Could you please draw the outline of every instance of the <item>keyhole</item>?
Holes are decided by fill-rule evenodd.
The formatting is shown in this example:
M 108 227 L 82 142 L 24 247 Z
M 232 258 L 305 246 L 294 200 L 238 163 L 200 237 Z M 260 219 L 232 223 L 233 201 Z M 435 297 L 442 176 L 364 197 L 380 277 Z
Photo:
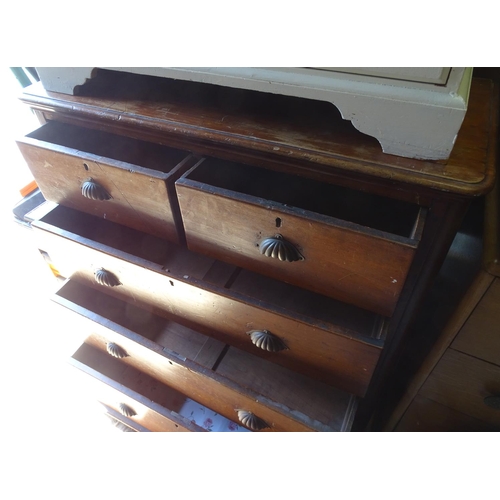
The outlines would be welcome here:
M 279 218 L 276 218 L 276 227 L 279 228 L 281 227 L 282 222 L 281 218 L 277 217 Z
M 89 168 L 88 164 L 84 163 L 83 164 L 84 168 L 87 172 L 89 169 Z

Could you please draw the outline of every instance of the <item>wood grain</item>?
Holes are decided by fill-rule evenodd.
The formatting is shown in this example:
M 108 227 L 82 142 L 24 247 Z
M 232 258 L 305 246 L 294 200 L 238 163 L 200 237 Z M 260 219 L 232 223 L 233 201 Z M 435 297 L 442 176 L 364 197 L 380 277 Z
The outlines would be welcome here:
M 189 249 L 314 291 L 386 316 L 392 315 L 414 256 L 417 243 L 410 240 L 404 243 L 389 237 L 385 238 L 368 229 L 356 231 L 352 228 L 344 227 L 335 221 L 290 209 L 275 206 L 268 201 L 260 203 L 250 197 L 236 196 L 229 192 L 196 185 L 192 181 L 179 180 L 176 185 L 187 242 Z M 273 236 L 278 233 L 297 247 L 305 260 L 296 262 L 284 262 L 261 255 L 258 245 L 266 238 Z M 282 220 L 281 228 L 276 228 L 277 216 Z
M 497 431 L 499 427 L 489 425 L 482 421 L 421 396 L 417 395 L 408 408 L 395 430 L 397 432 L 488 432 Z
M 345 428 L 346 409 L 345 405 L 351 398 L 345 393 L 342 398 L 335 388 L 320 384 L 284 368 L 273 365 L 235 348 L 230 348 L 218 366 L 217 373 L 234 380 L 238 380 L 241 385 L 249 388 L 271 400 L 277 401 L 285 408 L 289 408 L 292 414 L 305 414 L 303 418 L 316 422 L 317 429 L 326 431 L 335 429 L 342 430 L 350 430 Z
M 472 314 L 458 334 L 451 345 L 452 348 L 500 366 L 500 279 L 496 278 L 480 301 Z
M 485 397 L 500 395 L 500 367 L 456 351 L 452 349 L 448 349 L 420 390 L 421 395 L 456 410 L 493 425 L 500 426 L 500 412 L 485 405 L 483 401 Z
M 116 411 L 119 411 L 118 404 L 124 403 L 134 410 L 137 414 L 129 418 L 154 432 L 205 431 L 203 429 L 177 414 L 168 408 L 149 399 L 135 390 L 128 387 L 133 384 L 128 381 L 128 386 L 119 382 L 125 371 L 120 375 L 114 374 L 110 376 L 104 375 L 94 367 L 95 357 L 90 355 L 85 343 L 70 359 L 70 363 L 84 375 L 81 379 L 85 386 L 83 393 L 89 393 L 94 398 Z M 147 387 L 147 381 L 144 376 L 137 372 L 133 372 L 135 386 Z M 168 394 L 164 394 L 164 400 Z
M 85 348 L 90 354 L 86 357 L 94 369 L 105 374 L 115 366 L 121 370 L 115 374 L 125 383 L 125 370 L 130 367 L 143 373 L 232 420 L 236 418 L 235 410 L 242 409 L 253 412 L 268 422 L 271 430 L 284 431 L 338 431 L 345 430 L 344 420 L 350 418 L 354 399 L 351 395 L 265 361 L 249 355 L 250 364 L 259 367 L 253 378 L 266 384 L 267 389 L 261 395 L 259 384 L 249 385 L 246 378 L 235 373 L 219 372 L 220 364 L 214 365 L 215 373 L 198 362 L 207 358 L 202 350 L 212 350 L 212 339 L 205 343 L 194 357 L 197 362 L 187 358 L 185 354 L 195 354 L 198 350 L 198 341 L 190 342 L 189 337 L 183 339 L 181 352 L 175 352 L 147 339 L 139 334 L 97 315 L 90 314 L 82 308 L 66 302 L 61 296 L 57 301 L 82 315 L 82 321 L 87 321 L 89 334 Z M 116 362 L 106 351 L 107 342 L 115 342 L 127 352 L 128 356 Z M 294 399 L 282 401 L 282 394 L 291 392 L 293 387 Z M 143 390 L 150 390 L 146 384 Z M 217 348 L 220 354 L 220 342 Z M 319 412 L 320 406 L 324 413 Z
M 457 301 L 455 297 L 447 297 L 446 302 L 450 300 L 451 304 L 442 304 L 442 308 L 439 312 L 440 314 L 448 308 L 451 315 L 440 331 L 436 332 L 442 323 L 443 319 L 439 317 L 432 317 L 431 307 L 421 323 L 421 328 L 432 324 L 432 332 L 427 329 L 429 336 L 433 333 L 438 335 L 432 346 L 432 350 L 422 361 L 416 372 L 405 388 L 404 392 L 385 424 L 385 430 L 393 430 L 408 407 L 417 395 L 430 374 L 470 316 L 479 300 L 483 297 L 490 286 L 493 278 L 485 273 L 479 273 L 461 301 Z M 449 281 L 440 276 L 442 281 L 437 284 L 449 286 Z M 457 272 L 454 266 L 456 262 L 451 262 L 451 271 Z M 460 278 L 464 278 L 463 274 Z
M 125 139 L 115 135 L 55 122 L 50 122 L 17 143 L 44 196 L 48 200 L 176 242 L 183 241 L 183 232 L 176 198 L 169 193 L 176 179 L 194 164 L 194 158 L 185 152 L 130 139 Z M 103 202 L 82 197 L 82 184 L 90 179 L 101 185 L 112 198 Z

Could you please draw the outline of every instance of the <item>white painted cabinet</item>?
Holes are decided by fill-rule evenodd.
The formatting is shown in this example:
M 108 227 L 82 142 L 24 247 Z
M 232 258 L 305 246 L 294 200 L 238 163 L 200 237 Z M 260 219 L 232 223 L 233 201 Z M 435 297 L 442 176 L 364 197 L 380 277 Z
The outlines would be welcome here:
M 385 153 L 419 159 L 445 159 L 449 157 L 466 112 L 472 75 L 472 68 L 336 68 L 332 67 L 294 68 L 215 68 L 134 68 L 116 67 L 107 69 L 185 80 L 326 101 L 330 102 L 339 109 L 344 119 L 349 120 L 358 130 L 377 139 Z M 36 68 L 46 90 L 72 94 L 76 86 L 81 85 L 92 76 L 94 68 Z

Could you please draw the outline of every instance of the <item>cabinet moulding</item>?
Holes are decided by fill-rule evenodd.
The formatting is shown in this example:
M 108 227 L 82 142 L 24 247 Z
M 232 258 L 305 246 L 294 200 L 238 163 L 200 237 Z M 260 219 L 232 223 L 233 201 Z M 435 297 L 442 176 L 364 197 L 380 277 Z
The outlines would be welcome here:
M 449 157 L 466 113 L 472 74 L 472 68 L 450 68 L 445 84 L 437 84 L 426 81 L 411 81 L 395 78 L 348 73 L 346 68 L 333 69 L 301 68 L 144 68 L 110 67 L 104 69 L 205 83 L 324 101 L 329 102 L 338 108 L 343 118 L 350 121 L 360 132 L 378 139 L 384 153 L 418 159 L 441 160 Z M 75 88 L 94 76 L 96 68 L 36 68 L 46 90 L 69 94 L 73 94 Z M 377 74 L 395 75 L 395 68 L 365 68 L 366 72 L 373 75 L 375 69 Z M 364 68 L 355 68 L 358 72 Z

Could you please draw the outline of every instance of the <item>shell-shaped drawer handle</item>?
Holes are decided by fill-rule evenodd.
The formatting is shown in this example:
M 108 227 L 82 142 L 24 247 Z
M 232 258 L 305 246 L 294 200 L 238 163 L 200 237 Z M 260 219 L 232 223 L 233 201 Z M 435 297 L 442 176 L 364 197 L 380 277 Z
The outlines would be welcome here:
M 483 399 L 484 403 L 489 407 L 496 410 L 500 410 L 500 396 L 489 396 Z
M 284 239 L 282 235 L 276 234 L 275 236 L 264 239 L 260 244 L 260 253 L 266 256 L 284 261 L 291 262 L 304 260 L 304 258 L 295 246 L 291 243 Z
M 118 408 L 121 414 L 127 417 L 132 417 L 136 415 L 136 412 L 129 406 L 124 403 L 120 403 L 118 406 Z
M 111 199 L 111 196 L 101 185 L 91 178 L 82 184 L 81 188 L 81 192 L 84 197 L 92 200 L 101 201 L 106 201 Z
M 94 272 L 95 281 L 101 285 L 109 287 L 113 287 L 117 286 L 121 284 L 117 277 L 112 273 L 102 268 L 99 269 Z
M 271 352 L 279 352 L 288 348 L 284 342 L 278 337 L 270 332 L 266 330 L 252 330 L 247 332 L 253 344 L 263 350 Z
M 251 412 L 244 410 L 237 410 L 238 420 L 244 425 L 250 429 L 254 431 L 259 431 L 270 427 L 265 421 Z
M 128 356 L 127 352 L 122 347 L 117 344 L 112 342 L 108 342 L 106 346 L 107 352 L 112 356 L 116 358 L 120 359 L 124 358 Z

